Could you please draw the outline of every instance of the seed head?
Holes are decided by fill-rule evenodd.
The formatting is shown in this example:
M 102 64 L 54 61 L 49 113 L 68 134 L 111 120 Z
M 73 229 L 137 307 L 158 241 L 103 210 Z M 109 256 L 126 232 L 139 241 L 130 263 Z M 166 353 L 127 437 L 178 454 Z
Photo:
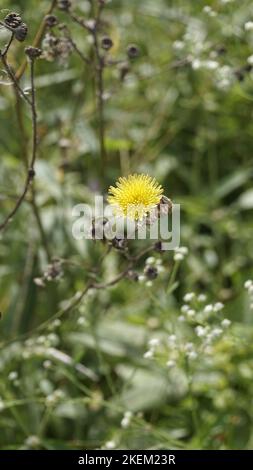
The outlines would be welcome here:
M 15 28 L 19 27 L 22 23 L 22 21 L 21 17 L 18 13 L 12 12 L 11 11 L 4 19 L 4 23 L 11 28 L 15 29 Z
M 71 1 L 69 0 L 58 0 L 58 7 L 59 9 L 64 11 L 68 11 L 72 5 Z
M 113 46 L 113 42 L 111 38 L 107 36 L 103 37 L 101 41 L 101 45 L 104 50 L 110 50 Z
M 127 50 L 127 54 L 130 59 L 136 59 L 140 54 L 140 52 L 139 47 L 134 44 L 132 44 L 128 46 Z
M 42 54 L 42 50 L 38 48 L 30 46 L 29 46 L 25 48 L 25 52 L 28 57 L 32 60 L 34 60 L 38 58 Z
M 56 16 L 54 15 L 47 15 L 45 18 L 45 23 L 47 27 L 51 28 L 57 25 L 58 24 L 58 20 Z
M 14 32 L 14 35 L 16 39 L 20 42 L 23 42 L 26 38 L 28 32 L 28 28 L 26 24 L 25 23 L 21 23 L 21 25 L 16 28 Z

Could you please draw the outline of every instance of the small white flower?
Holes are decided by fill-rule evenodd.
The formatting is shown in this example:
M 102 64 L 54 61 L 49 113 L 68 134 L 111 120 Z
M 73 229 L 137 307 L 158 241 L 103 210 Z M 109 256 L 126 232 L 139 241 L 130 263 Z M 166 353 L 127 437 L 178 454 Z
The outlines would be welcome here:
M 204 313 L 208 314 L 212 312 L 213 312 L 213 305 L 211 304 L 207 304 L 209 305 L 206 305 L 204 309 Z
M 39 336 L 37 339 L 37 343 L 40 344 L 45 344 L 46 340 L 46 337 L 43 335 Z
M 196 327 L 195 330 L 196 333 L 198 337 L 204 337 L 206 335 L 207 331 L 208 330 L 204 327 L 200 325 Z
M 252 55 L 247 58 L 247 62 L 251 65 L 253 65 L 253 55 Z
M 115 441 L 112 440 L 105 443 L 105 448 L 109 450 L 114 449 L 115 449 L 116 445 Z
M 189 305 L 186 305 L 186 304 L 182 306 L 181 309 L 182 314 L 183 313 L 188 313 L 186 312 L 190 309 Z
M 220 336 L 223 332 L 224 331 L 220 328 L 214 328 L 211 333 L 211 337 L 215 338 Z
M 61 324 L 61 320 L 59 319 L 55 319 L 52 324 L 54 327 L 59 327 Z
M 200 69 L 200 68 L 202 64 L 202 62 L 197 58 L 193 60 L 191 64 L 193 70 L 197 70 Z
M 155 264 L 156 260 L 154 257 L 148 257 L 145 262 L 147 264 L 151 265 Z
M 77 324 L 81 326 L 85 324 L 85 319 L 83 317 L 79 317 L 77 321 Z
M 250 31 L 253 30 L 253 21 L 249 21 L 245 23 L 244 27 L 246 31 Z
M 180 253 L 176 253 L 174 256 L 174 261 L 182 261 L 184 259 L 184 255 Z
M 203 12 L 207 14 L 212 17 L 216 16 L 217 14 L 210 6 L 206 6 L 203 8 Z
M 180 315 L 178 318 L 178 321 L 181 322 L 185 322 L 185 318 L 184 315 Z
M 38 436 L 34 435 L 31 435 L 30 437 L 29 435 L 25 441 L 26 446 L 30 448 L 34 448 L 38 446 L 40 444 L 40 440 Z
M 207 296 L 204 294 L 200 294 L 197 298 L 198 301 L 201 302 L 205 302 L 207 300 Z
M 190 302 L 194 299 L 195 295 L 195 293 L 193 292 L 192 292 L 185 294 L 185 296 L 183 298 L 184 302 Z
M 224 307 L 224 304 L 220 302 L 216 302 L 218 303 L 215 303 L 213 308 L 215 312 L 221 311 Z
M 251 280 L 247 280 L 244 284 L 245 289 L 249 289 L 253 284 L 253 281 Z
M 189 309 L 186 314 L 188 318 L 190 318 L 194 317 L 196 313 L 194 309 Z
M 173 368 L 175 365 L 175 361 L 173 360 L 169 360 L 168 362 L 167 360 L 166 366 L 169 368 Z
M 169 336 L 168 339 L 169 343 L 175 343 L 177 338 L 176 339 L 176 335 L 173 334 Z
M 144 275 L 140 275 L 138 278 L 138 282 L 142 284 L 142 283 L 146 282 L 146 277 Z
M 10 381 L 15 381 L 18 377 L 18 373 L 15 371 L 13 371 L 9 373 L 8 378 Z
M 125 429 L 129 427 L 130 423 L 130 420 L 128 418 L 124 417 L 121 422 L 121 427 Z
M 205 67 L 210 70 L 214 70 L 218 68 L 219 67 L 219 63 L 216 61 L 212 60 L 208 60 L 204 62 Z
M 153 286 L 153 282 L 150 280 L 146 282 L 146 286 L 148 287 L 152 287 Z
M 160 342 L 161 341 L 157 338 L 154 338 L 150 339 L 148 343 L 150 347 L 154 348 L 158 346 L 159 346 Z
M 164 266 L 160 265 L 157 266 L 157 271 L 159 274 L 165 272 L 165 270 Z
M 188 342 L 190 343 L 186 343 L 185 346 L 185 350 L 188 351 L 192 351 L 194 346 L 192 342 Z
M 52 366 L 52 362 L 49 360 L 47 360 L 43 362 L 43 367 L 46 369 L 50 369 Z
M 253 285 L 251 285 L 248 290 L 249 294 L 253 294 Z
M 191 360 L 195 360 L 198 356 L 198 355 L 195 351 L 191 351 L 187 353 L 187 357 Z
M 145 352 L 143 356 L 145 360 L 146 359 L 150 359 L 153 358 L 154 354 L 155 353 L 151 350 L 149 350 Z
M 185 43 L 183 41 L 177 40 L 175 42 L 174 40 L 173 47 L 176 50 L 181 50 L 185 47 Z
M 231 321 L 228 319 L 223 319 L 223 321 L 221 323 L 222 327 L 225 327 L 226 328 L 230 326 L 231 325 Z

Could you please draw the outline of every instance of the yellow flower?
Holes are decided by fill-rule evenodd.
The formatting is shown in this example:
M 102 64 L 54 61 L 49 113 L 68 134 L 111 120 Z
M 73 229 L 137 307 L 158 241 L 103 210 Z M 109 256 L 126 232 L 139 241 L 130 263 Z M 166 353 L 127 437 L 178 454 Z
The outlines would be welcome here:
M 163 193 L 163 189 L 154 178 L 143 174 L 134 174 L 127 177 L 121 177 L 116 183 L 116 187 L 112 186 L 109 189 L 108 202 L 114 207 L 116 215 L 124 215 L 136 220 L 140 220 L 151 212 L 159 203 Z

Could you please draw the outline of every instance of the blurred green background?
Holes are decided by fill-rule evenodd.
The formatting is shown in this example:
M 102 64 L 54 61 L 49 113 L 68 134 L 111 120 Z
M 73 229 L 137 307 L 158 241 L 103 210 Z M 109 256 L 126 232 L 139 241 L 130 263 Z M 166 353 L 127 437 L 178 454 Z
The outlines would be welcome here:
M 102 448 L 146 449 L 178 448 L 189 449 L 251 449 L 253 444 L 253 320 L 252 286 L 244 282 L 253 278 L 253 191 L 252 187 L 253 85 L 251 68 L 253 49 L 253 6 L 250 0 L 235 1 L 133 0 L 129 2 L 111 0 L 104 8 L 99 37 L 109 35 L 114 45 L 108 56 L 119 63 L 106 68 L 104 97 L 107 162 L 105 175 L 101 178 L 94 70 L 83 63 L 73 50 L 49 60 L 46 41 L 42 42 L 45 56 L 36 63 L 36 77 L 39 143 L 36 167 L 35 196 L 45 234 L 42 238 L 29 195 L 7 229 L 0 234 L 0 427 L 0 448 L 85 449 Z M 133 172 L 151 174 L 162 184 L 168 197 L 181 205 L 181 243 L 188 248 L 188 255 L 177 266 L 176 279 L 170 278 L 176 267 L 173 253 L 151 253 L 156 260 L 141 258 L 135 269 L 142 277 L 145 263 L 160 266 L 157 280 L 137 282 L 125 279 L 111 288 L 90 291 L 75 307 L 74 299 L 92 276 L 99 282 L 108 282 L 124 269 L 125 261 L 118 249 L 107 254 L 107 245 L 90 241 L 75 241 L 72 236 L 72 207 L 78 203 L 92 203 L 95 194 L 103 191 L 119 177 Z M 23 102 L 19 107 L 5 73 L 0 71 L 0 222 L 8 214 L 21 191 L 25 180 L 24 157 L 31 150 L 31 113 Z M 16 1 L 0 0 L 1 20 L 10 11 L 19 12 L 30 29 L 25 43 L 14 42 L 7 57 L 16 71 L 24 60 L 24 46 L 31 44 L 51 1 Z M 92 45 L 88 34 L 70 19 L 68 14 L 56 7 L 54 12 L 60 23 L 66 23 L 78 48 L 93 61 Z M 73 1 L 73 12 L 87 19 L 93 18 L 95 1 Z M 39 286 L 53 259 L 59 260 L 56 278 Z M 196 319 L 180 311 L 189 292 L 196 294 L 190 302 Z M 137 44 L 140 56 L 134 60 L 127 58 L 128 44 Z M 222 312 L 204 310 L 205 306 L 219 302 L 225 305 Z M 196 333 L 196 326 L 207 328 L 204 341 Z M 23 89 L 29 86 L 29 75 L 27 70 L 21 81 Z M 61 38 L 63 34 L 57 26 L 47 33 Z M 6 31 L 0 29 L 1 48 L 6 42 Z M 228 329 L 220 327 L 224 317 L 232 322 Z M 140 242 L 133 242 L 130 249 L 138 253 Z

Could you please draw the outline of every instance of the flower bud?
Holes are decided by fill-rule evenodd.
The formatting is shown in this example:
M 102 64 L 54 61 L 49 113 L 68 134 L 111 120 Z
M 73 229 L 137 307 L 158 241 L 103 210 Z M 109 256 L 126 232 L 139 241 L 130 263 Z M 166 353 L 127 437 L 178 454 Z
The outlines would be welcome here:
M 28 57 L 32 60 L 34 60 L 38 58 L 42 53 L 41 49 L 35 47 L 29 46 L 25 48 L 25 52 Z
M 21 42 L 23 42 L 26 38 L 28 32 L 28 28 L 26 24 L 25 23 L 21 23 L 21 25 L 16 28 L 14 32 L 15 39 L 16 39 Z
M 4 23 L 11 28 L 15 29 L 15 28 L 19 27 L 22 23 L 22 19 L 21 19 L 20 15 L 14 12 L 10 12 L 4 19 Z
M 132 44 L 128 46 L 127 50 L 127 54 L 130 59 L 134 59 L 138 57 L 140 55 L 140 51 L 138 47 L 138 46 L 134 45 L 136 44 Z
M 107 36 L 103 37 L 101 41 L 101 45 L 104 50 L 110 50 L 113 46 L 113 42 L 111 38 Z
M 47 15 L 45 18 L 45 23 L 47 27 L 51 28 L 57 25 L 58 24 L 58 20 L 56 16 L 54 15 Z

